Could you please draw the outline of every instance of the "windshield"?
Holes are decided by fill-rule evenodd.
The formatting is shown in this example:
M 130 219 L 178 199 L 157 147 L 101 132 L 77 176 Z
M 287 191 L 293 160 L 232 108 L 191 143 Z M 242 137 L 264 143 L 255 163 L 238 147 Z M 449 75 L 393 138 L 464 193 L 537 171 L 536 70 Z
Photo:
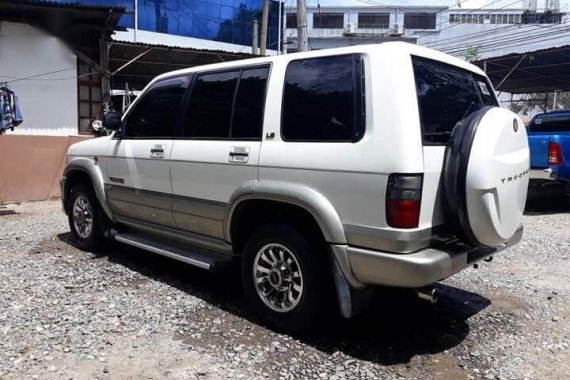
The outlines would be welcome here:
M 499 106 L 487 78 L 457 67 L 439 62 L 417 57 L 412 58 L 415 77 L 417 95 L 421 121 L 423 140 L 425 144 L 445 144 L 449 142 L 451 133 L 456 125 L 468 115 L 486 106 Z
M 548 114 L 538 115 L 533 119 L 529 125 L 529 130 L 532 132 L 570 132 L 570 113 L 566 114 Z

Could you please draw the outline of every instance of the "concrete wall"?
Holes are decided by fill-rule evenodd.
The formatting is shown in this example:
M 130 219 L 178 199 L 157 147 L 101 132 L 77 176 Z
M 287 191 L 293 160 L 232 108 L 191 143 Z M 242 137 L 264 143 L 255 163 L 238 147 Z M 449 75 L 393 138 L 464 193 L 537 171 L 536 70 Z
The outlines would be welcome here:
M 14 81 L 11 85 L 18 98 L 24 119 L 23 123 L 12 132 L 6 134 L 27 134 L 60 136 L 77 135 L 78 131 L 77 88 L 77 65 L 76 56 L 57 38 L 27 24 L 0 21 L 0 81 Z M 35 77 L 24 80 L 15 79 L 34 76 Z
M 60 196 L 59 184 L 65 164 L 66 151 L 70 145 L 87 137 L 76 136 L 47 136 L 13 135 L 0 136 L 0 203 L 7 202 L 41 200 Z

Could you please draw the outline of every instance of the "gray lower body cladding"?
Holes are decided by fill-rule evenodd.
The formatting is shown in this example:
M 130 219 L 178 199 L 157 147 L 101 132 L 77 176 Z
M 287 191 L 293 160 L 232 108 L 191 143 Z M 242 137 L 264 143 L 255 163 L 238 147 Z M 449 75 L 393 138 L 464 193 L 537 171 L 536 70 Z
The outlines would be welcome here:
M 518 243 L 522 239 L 523 229 L 522 226 L 511 239 L 503 245 L 498 247 L 480 247 L 469 250 L 448 251 L 441 249 L 429 248 L 415 253 L 399 254 L 376 251 L 344 245 L 336 245 L 331 247 L 349 284 L 354 287 L 360 287 L 368 285 L 374 285 L 413 288 L 426 286 L 449 277 L 477 262 Z

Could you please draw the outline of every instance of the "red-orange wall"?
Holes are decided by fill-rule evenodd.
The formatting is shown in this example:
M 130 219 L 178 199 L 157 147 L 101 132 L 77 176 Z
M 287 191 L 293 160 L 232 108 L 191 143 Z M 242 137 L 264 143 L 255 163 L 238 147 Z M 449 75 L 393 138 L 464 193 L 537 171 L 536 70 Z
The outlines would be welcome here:
M 65 157 L 69 145 L 88 137 L 72 136 L 39 136 L 17 135 L 0 135 L 0 202 L 21 201 L 42 200 L 60 196 L 59 182 L 65 165 Z

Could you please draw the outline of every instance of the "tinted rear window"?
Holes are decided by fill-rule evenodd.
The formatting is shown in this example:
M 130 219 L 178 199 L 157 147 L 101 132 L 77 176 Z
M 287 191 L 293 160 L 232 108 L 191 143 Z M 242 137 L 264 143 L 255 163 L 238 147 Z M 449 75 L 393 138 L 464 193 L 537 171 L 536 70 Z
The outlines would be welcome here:
M 446 144 L 449 140 L 451 133 L 456 125 L 468 115 L 486 106 L 498 106 L 497 102 L 492 89 L 486 78 L 463 69 L 435 61 L 414 57 L 412 58 L 421 120 L 423 140 L 425 144 Z
M 570 132 L 570 113 L 568 114 L 539 115 L 534 118 L 529 125 L 529 130 L 532 132 Z
M 363 100 L 360 71 L 361 60 L 359 55 L 344 55 L 337 56 L 314 58 L 292 61 L 288 66 L 286 71 L 282 113 L 282 135 L 285 141 L 302 141 L 357 142 L 362 136 L 364 131 Z

